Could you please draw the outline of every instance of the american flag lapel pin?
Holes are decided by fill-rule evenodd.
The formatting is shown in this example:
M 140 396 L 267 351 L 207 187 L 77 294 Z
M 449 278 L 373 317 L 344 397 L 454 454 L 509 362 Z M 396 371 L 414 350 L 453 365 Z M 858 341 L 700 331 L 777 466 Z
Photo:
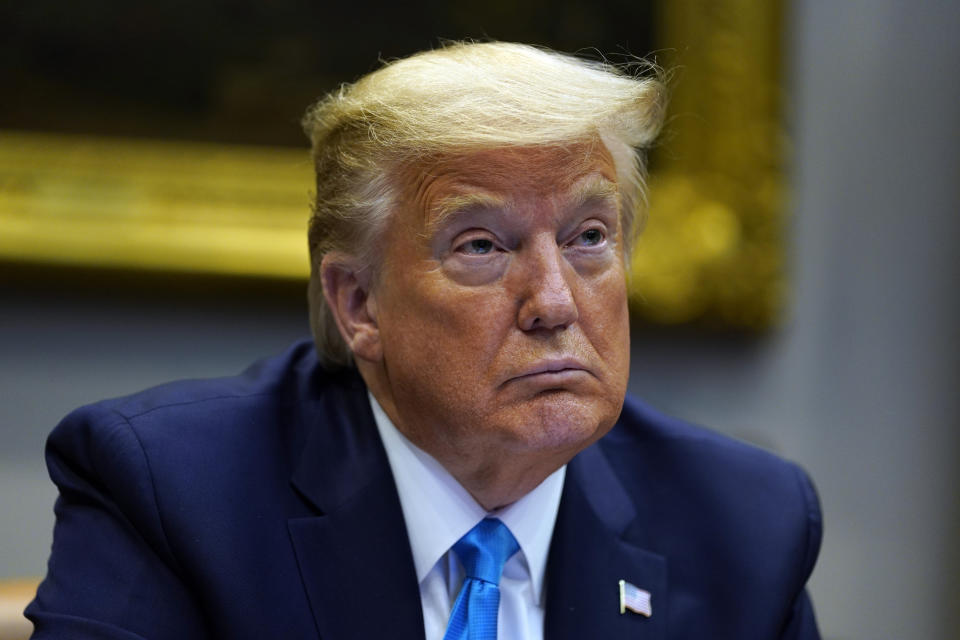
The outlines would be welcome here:
M 628 609 L 633 612 L 647 617 L 652 617 L 651 594 L 647 590 L 641 589 L 630 583 L 620 579 L 619 583 L 620 605 L 620 613 L 624 614 Z

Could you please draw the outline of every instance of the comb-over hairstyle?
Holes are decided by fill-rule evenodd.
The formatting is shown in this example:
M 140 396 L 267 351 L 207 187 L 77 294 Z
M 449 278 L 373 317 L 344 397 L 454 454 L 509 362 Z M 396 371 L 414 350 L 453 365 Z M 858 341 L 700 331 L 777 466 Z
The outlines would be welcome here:
M 601 142 L 613 157 L 618 177 L 621 220 L 627 251 L 640 227 L 645 207 L 645 151 L 661 129 L 667 94 L 654 65 L 639 61 L 622 66 L 587 60 L 523 44 L 489 42 L 450 44 L 389 63 L 352 84 L 346 84 L 319 100 L 307 112 L 302 124 L 311 141 L 316 175 L 316 195 L 308 233 L 311 264 L 309 295 L 311 326 L 319 355 L 329 365 L 349 365 L 353 356 L 341 336 L 323 295 L 320 268 L 324 255 L 337 250 L 356 257 L 362 265 L 375 269 L 380 237 L 399 194 L 394 179 L 398 169 L 418 160 L 495 148 L 564 145 L 586 142 Z

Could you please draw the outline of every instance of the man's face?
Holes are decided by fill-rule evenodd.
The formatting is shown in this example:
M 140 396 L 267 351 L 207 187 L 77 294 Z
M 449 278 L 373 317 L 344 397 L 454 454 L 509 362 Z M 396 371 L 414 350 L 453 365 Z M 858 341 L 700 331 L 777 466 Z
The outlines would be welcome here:
M 399 430 L 448 467 L 493 465 L 502 456 L 532 457 L 561 464 L 610 429 L 621 411 L 629 369 L 629 330 L 624 265 L 615 169 L 608 153 L 600 146 L 503 149 L 477 152 L 426 163 L 402 173 L 406 192 L 385 233 L 382 268 L 371 290 L 369 302 L 379 329 L 386 405 Z

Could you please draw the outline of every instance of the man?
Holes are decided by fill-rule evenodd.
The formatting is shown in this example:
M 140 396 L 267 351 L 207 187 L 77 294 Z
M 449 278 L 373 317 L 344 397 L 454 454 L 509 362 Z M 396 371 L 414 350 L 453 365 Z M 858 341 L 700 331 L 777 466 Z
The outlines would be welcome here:
M 300 344 L 234 378 L 177 383 L 77 410 L 53 432 L 48 447 L 49 470 L 61 493 L 48 575 L 27 612 L 41 637 L 140 638 L 818 638 L 805 586 L 818 550 L 821 532 L 818 500 L 801 470 L 760 451 L 660 415 L 625 395 L 630 362 L 625 267 L 643 198 L 643 152 L 661 123 L 665 95 L 659 81 L 518 44 L 455 44 L 393 63 L 320 101 L 306 117 L 317 174 L 316 204 L 310 227 L 312 345 Z

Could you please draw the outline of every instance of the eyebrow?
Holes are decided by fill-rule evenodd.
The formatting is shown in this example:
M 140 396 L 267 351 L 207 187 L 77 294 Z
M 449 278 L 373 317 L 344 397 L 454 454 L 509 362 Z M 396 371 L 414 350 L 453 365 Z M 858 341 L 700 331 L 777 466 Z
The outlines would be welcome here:
M 427 231 L 431 234 L 446 224 L 449 220 L 467 212 L 472 212 L 501 209 L 506 206 L 506 200 L 488 193 L 469 193 L 458 195 L 445 198 L 431 207 L 431 218 L 429 222 Z
M 575 210 L 590 204 L 612 204 L 619 208 L 619 191 L 615 183 L 602 176 L 593 175 L 576 184 L 572 192 L 569 205 L 570 209 Z
M 507 200 L 490 193 L 475 192 L 447 197 L 431 206 L 431 218 L 427 226 L 427 234 L 431 235 L 455 218 L 468 212 L 479 212 L 501 210 L 507 206 Z M 565 208 L 573 211 L 589 205 L 612 205 L 619 210 L 619 192 L 615 183 L 600 175 L 592 175 L 575 184 L 569 195 L 569 201 Z

